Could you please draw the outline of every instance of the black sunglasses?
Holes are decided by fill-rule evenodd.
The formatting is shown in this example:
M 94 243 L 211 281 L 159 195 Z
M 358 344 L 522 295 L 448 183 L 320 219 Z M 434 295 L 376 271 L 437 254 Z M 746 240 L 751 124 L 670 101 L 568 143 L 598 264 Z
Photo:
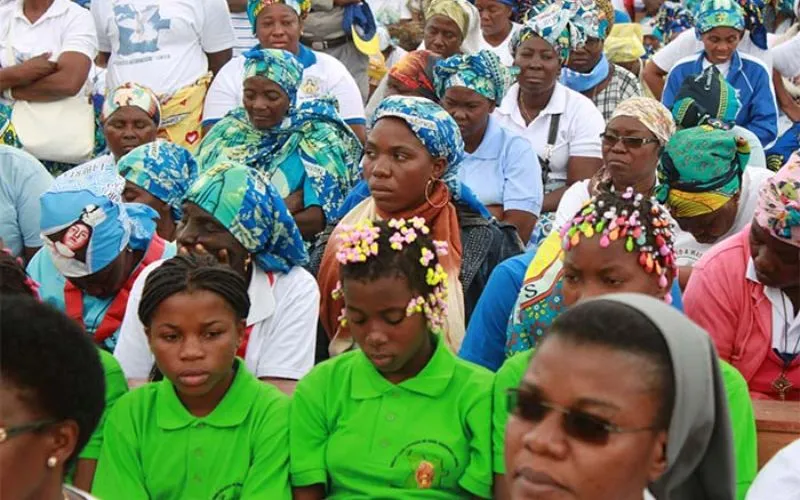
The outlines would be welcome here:
M 508 389 L 507 394 L 507 407 L 508 411 L 531 423 L 540 423 L 551 410 L 563 414 L 563 430 L 571 437 L 593 445 L 604 445 L 610 440 L 610 434 L 641 432 L 654 430 L 654 427 L 635 428 L 625 429 L 582 411 L 562 407 L 545 401 L 540 397 L 531 392 L 517 389 Z
M 37 421 L 13 427 L 0 427 L 0 444 L 16 436 L 30 432 L 37 432 L 57 422 L 57 420 L 51 420 Z
M 659 143 L 658 139 L 628 136 L 619 136 L 606 132 L 599 134 L 606 146 L 614 147 L 620 140 L 627 149 L 636 149 L 640 148 L 646 144 L 655 143 Z

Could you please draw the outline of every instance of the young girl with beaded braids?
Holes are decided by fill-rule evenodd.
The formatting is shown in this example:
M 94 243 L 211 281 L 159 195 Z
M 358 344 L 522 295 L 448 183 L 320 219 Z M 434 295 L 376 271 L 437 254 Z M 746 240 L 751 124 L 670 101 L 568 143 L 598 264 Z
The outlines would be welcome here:
M 291 478 L 297 499 L 318 499 L 341 496 L 386 499 L 491 497 L 491 375 L 487 370 L 459 359 L 449 350 L 441 334 L 446 321 L 447 275 L 438 258 L 447 251 L 446 245 L 431 240 L 423 218 L 364 221 L 337 232 L 340 244 L 336 257 L 340 265 L 340 282 L 333 293 L 342 297 L 345 305 L 340 321 L 345 322 L 360 349 L 344 353 L 317 366 L 299 382 L 293 395 L 290 424 Z
M 288 472 L 288 397 L 271 384 L 264 384 L 248 371 L 236 353 L 243 338 L 250 303 L 244 278 L 230 267 L 219 264 L 212 257 L 189 254 L 175 257 L 165 262 L 147 277 L 138 310 L 158 370 L 164 376 L 163 380 L 142 386 L 119 399 L 106 423 L 103 448 L 92 492 L 102 498 L 178 498 L 240 498 L 291 499 Z

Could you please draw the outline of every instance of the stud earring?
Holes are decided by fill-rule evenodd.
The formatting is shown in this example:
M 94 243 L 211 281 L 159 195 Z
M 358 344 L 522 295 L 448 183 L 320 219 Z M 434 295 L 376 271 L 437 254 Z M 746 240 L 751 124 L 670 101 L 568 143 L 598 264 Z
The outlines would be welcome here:
M 53 468 L 57 465 L 58 461 L 58 459 L 54 456 L 52 456 L 48 458 L 47 462 L 47 466 L 52 469 Z

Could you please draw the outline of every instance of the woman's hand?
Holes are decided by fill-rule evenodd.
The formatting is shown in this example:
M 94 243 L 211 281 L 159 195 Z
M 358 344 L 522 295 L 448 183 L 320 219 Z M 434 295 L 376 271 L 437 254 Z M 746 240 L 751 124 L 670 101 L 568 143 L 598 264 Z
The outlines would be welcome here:
M 301 211 L 305 208 L 304 203 L 304 191 L 302 188 L 292 193 L 284 199 L 284 203 L 285 203 L 288 210 L 293 215 Z
M 49 60 L 51 53 L 43 53 L 24 62 L 6 69 L 10 74 L 9 83 L 8 88 L 10 88 L 28 85 L 57 71 L 57 64 Z
M 211 255 L 216 258 L 219 263 L 225 265 L 230 266 L 230 258 L 227 250 L 225 249 L 218 251 L 216 255 L 211 254 L 202 244 L 196 244 L 191 250 L 192 253 L 199 255 Z M 183 246 L 179 248 L 179 253 L 182 255 L 187 255 L 190 253 L 190 249 Z

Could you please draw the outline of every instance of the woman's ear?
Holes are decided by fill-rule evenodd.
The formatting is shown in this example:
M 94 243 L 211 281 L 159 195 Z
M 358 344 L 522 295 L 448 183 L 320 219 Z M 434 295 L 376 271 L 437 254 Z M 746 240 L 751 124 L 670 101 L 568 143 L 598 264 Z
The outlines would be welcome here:
M 57 464 L 64 464 L 74 452 L 80 432 L 78 424 L 73 420 L 68 420 L 58 423 L 53 426 L 50 432 L 51 443 L 48 458 L 55 458 Z
M 244 340 L 246 333 L 246 321 L 247 320 L 243 319 L 238 322 L 236 328 L 237 332 L 237 340 L 236 344 L 237 352 L 241 345 Z
M 444 174 L 447 168 L 447 160 L 442 157 L 434 158 L 433 160 L 432 177 L 435 179 L 440 179 Z
M 668 455 L 667 450 L 668 436 L 667 431 L 659 431 L 654 442 L 651 457 L 649 469 L 649 482 L 652 483 L 659 479 L 668 469 Z

